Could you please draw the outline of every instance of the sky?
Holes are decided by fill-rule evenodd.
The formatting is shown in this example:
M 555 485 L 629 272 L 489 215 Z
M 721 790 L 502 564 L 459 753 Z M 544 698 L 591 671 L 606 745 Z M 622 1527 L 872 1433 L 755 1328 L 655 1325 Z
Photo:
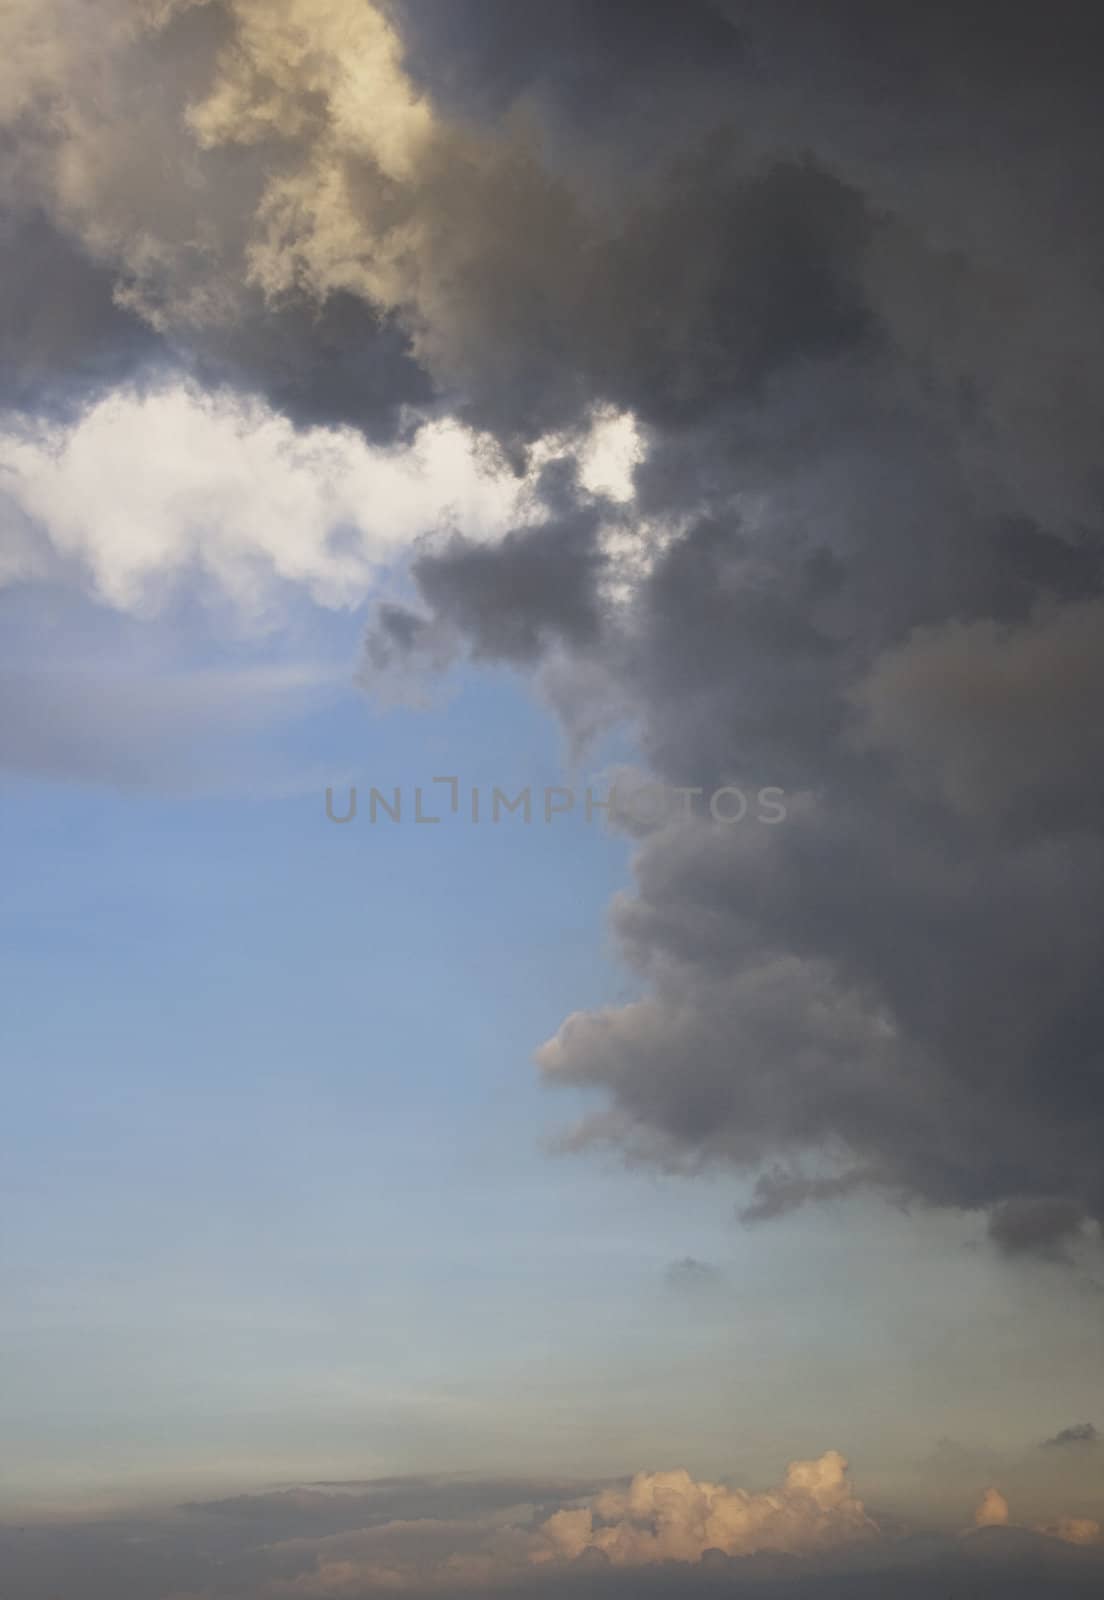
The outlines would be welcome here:
M 1098 1595 L 1104 1570 L 1104 1050 L 1100 690 L 1104 685 L 1104 238 L 1098 24 L 1092 6 L 694 0 L 8 0 L 0 76 L 0 797 L 4 823 L 0 1035 L 0 1592 L 14 1600 L 366 1600 L 377 1595 L 872 1597 Z

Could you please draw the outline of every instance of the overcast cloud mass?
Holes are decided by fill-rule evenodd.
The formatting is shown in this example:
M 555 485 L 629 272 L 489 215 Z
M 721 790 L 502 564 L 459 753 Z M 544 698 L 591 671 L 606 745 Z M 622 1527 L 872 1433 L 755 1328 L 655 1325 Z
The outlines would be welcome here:
M 376 704 L 416 701 L 469 662 L 520 675 L 551 708 L 577 752 L 619 728 L 653 780 L 694 791 L 783 789 L 785 822 L 729 827 L 707 815 L 642 829 L 610 922 L 632 994 L 574 1012 L 534 1050 L 541 1080 L 571 1090 L 556 1142 L 662 1172 L 727 1174 L 748 1227 L 857 1196 L 983 1218 L 992 1250 L 1019 1261 L 1092 1262 L 1104 1220 L 1104 206 L 1104 106 L 1098 6 L 718 0 L 8 0 L 0 65 L 0 599 L 61 595 L 128 630 L 196 608 L 233 660 L 158 664 L 119 701 L 110 659 L 93 694 L 37 649 L 7 648 L 0 662 L 0 765 L 15 773 L 137 786 L 180 783 L 199 739 L 269 723 L 275 695 L 308 707 L 341 674 Z M 580 1496 L 549 1486 L 455 1510 L 447 1503 L 329 1524 L 357 1495 L 270 1500 L 176 1513 L 153 1533 L 3 1534 L 20 1600 L 213 1600 L 501 1586 L 507 1594 L 684 1594 L 686 1562 L 702 1590 L 796 1596 L 1099 1593 L 1098 1523 L 1085 1515 L 1019 1530 L 998 1488 L 977 1512 L 978 1533 L 905 1548 L 854 1495 L 843 1459 L 832 1451 L 790 1469 L 769 1495 L 659 1473 Z M 303 610 L 357 620 L 356 663 L 315 652 Z M 1080 1453 L 1100 1490 L 1096 1428 L 1078 1422 L 1046 1441 L 1048 1458 Z

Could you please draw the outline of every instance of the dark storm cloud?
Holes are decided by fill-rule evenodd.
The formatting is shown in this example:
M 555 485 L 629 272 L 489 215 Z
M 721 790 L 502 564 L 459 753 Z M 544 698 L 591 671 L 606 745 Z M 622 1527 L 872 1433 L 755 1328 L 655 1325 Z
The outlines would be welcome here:
M 294 297 L 278 308 L 266 308 L 259 296 L 250 298 L 240 319 L 215 334 L 195 336 L 178 354 L 203 382 L 230 385 L 260 395 L 299 426 L 352 426 L 373 439 L 390 440 L 402 431 L 404 407 L 429 404 L 434 399 L 432 382 L 410 355 L 408 336 L 395 324 L 352 295 L 337 292 L 321 303 Z
M 1104 920 L 1104 761 L 1096 728 L 1104 680 L 1101 522 L 1104 515 L 1100 163 L 1104 129 L 1085 58 L 1099 63 L 1081 6 L 1049 16 L 1020 7 L 799 9 L 805 31 L 770 7 L 725 5 L 741 41 L 727 68 L 734 93 L 713 137 L 680 153 L 623 206 L 580 297 L 568 272 L 541 300 L 555 315 L 487 327 L 493 352 L 471 366 L 473 415 L 509 437 L 513 420 L 541 416 L 540 373 L 565 397 L 565 361 L 593 399 L 631 408 L 647 427 L 648 457 L 636 473 L 638 516 L 682 528 L 622 611 L 602 610 L 593 549 L 566 518 L 492 549 L 434 556 L 415 566 L 425 617 L 465 634 L 476 653 L 529 664 L 549 645 L 575 644 L 577 684 L 630 711 L 653 769 L 672 784 L 780 784 L 792 802 L 778 829 L 681 828 L 649 837 L 636 859 L 637 891 L 613 909 L 624 954 L 651 989 L 636 1005 L 570 1020 L 540 1056 L 547 1078 L 593 1089 L 600 1103 L 568 1142 L 606 1141 L 681 1170 L 721 1161 L 761 1175 L 751 1218 L 871 1185 L 898 1199 L 988 1212 L 992 1239 L 1005 1253 L 1062 1256 L 1104 1211 Z M 487 72 L 485 112 L 540 71 L 527 40 L 473 43 L 462 73 Z M 573 93 L 553 51 L 542 92 L 567 104 Z M 493 369 L 511 380 L 489 399 L 482 375 Z
M 460 0 L 444 9 L 429 0 L 389 0 L 388 9 L 402 33 L 407 70 L 441 104 L 459 112 L 487 118 L 501 117 L 520 97 L 533 95 L 546 106 L 599 123 L 643 95 L 669 95 L 674 87 L 685 93 L 688 83 L 700 91 L 702 80 L 726 79 L 744 64 L 744 43 L 739 28 L 708 0 L 683 0 L 679 5 L 653 0 L 562 1 L 554 6 L 523 8 L 504 0 Z
M 770 1220 L 811 1202 L 823 1202 L 844 1197 L 863 1187 L 873 1177 L 860 1169 L 840 1176 L 824 1178 L 811 1178 L 786 1170 L 764 1173 L 756 1183 L 752 1203 L 741 1211 L 742 1220 L 750 1222 Z
M 989 1223 L 989 1235 L 1007 1255 L 1034 1255 L 1065 1259 L 1069 1245 L 1081 1231 L 1083 1216 L 1082 1206 L 1073 1197 L 1018 1197 L 1000 1202 L 991 1212 Z
M 526 444 L 544 432 L 575 429 L 594 406 L 626 408 L 659 427 L 687 428 L 731 404 L 760 398 L 770 379 L 796 365 L 878 346 L 881 325 L 862 285 L 863 266 L 880 225 L 854 188 L 806 156 L 750 160 L 737 132 L 723 125 L 666 156 L 646 183 L 631 184 L 606 204 L 580 193 L 573 174 L 545 167 L 522 137 L 480 143 L 470 155 L 448 142 L 425 155 L 407 202 L 419 236 L 421 277 L 399 322 L 424 323 L 418 345 L 445 402 L 474 426 L 492 431 L 519 463 Z M 358 174 L 366 212 L 385 203 L 374 180 Z
M 0 408 L 67 420 L 103 391 L 125 382 L 160 381 L 175 374 L 260 395 L 299 426 L 326 425 L 352 426 L 374 439 L 391 440 L 402 431 L 404 407 L 430 403 L 434 397 L 431 381 L 410 355 L 408 335 L 359 299 L 337 293 L 320 305 L 304 297 L 267 309 L 258 295 L 245 295 L 235 321 L 227 327 L 158 333 L 145 318 L 120 303 L 116 273 L 85 255 L 76 241 L 64 237 L 40 213 L 0 212 L 0 248 L 7 262 L 0 312 Z
M 0 254 L 6 263 L 0 299 L 0 409 L 70 411 L 96 390 L 134 375 L 139 370 L 163 366 L 171 359 L 161 340 L 143 320 L 117 306 L 112 272 L 87 260 L 39 211 L 19 209 L 0 213 Z
M 531 663 L 550 642 L 583 647 L 598 637 L 602 609 L 597 588 L 604 564 L 597 540 L 601 517 L 598 506 L 586 505 L 556 514 L 566 491 L 553 468 L 547 468 L 537 489 L 552 511 L 551 519 L 530 529 L 512 531 L 495 547 L 482 546 L 455 536 L 443 549 L 419 557 L 412 570 L 419 589 L 433 613 L 468 637 L 477 656 Z
M 94 397 L 119 383 L 191 374 L 209 385 L 224 384 L 263 396 L 298 425 L 351 425 L 373 438 L 390 439 L 401 429 L 403 407 L 433 400 L 432 383 L 410 356 L 407 335 L 360 300 L 338 293 L 320 305 L 301 298 L 278 308 L 266 308 L 258 295 L 246 296 L 236 321 L 218 330 L 192 330 L 188 337 L 159 334 L 142 316 L 120 304 L 116 273 L 88 257 L 77 241 L 65 237 L 39 211 L 0 211 L 0 250 L 6 262 L 0 313 L 0 407 L 62 420 L 73 416 Z

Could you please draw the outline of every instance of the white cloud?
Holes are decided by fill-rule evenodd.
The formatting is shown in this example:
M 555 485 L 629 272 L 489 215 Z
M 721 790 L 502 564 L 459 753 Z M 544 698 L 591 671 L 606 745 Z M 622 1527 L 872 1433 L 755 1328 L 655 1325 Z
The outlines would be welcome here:
M 975 1526 L 979 1528 L 986 1527 L 1007 1527 L 1010 1523 L 1010 1509 L 1007 1499 L 995 1488 L 991 1487 L 986 1489 L 975 1511 Z
M 55 556 L 78 561 L 100 598 L 122 611 L 154 612 L 173 582 L 191 571 L 213 579 L 246 613 L 262 614 L 277 580 L 303 586 L 320 606 L 345 607 L 362 601 L 378 569 L 428 531 L 453 523 L 475 536 L 493 536 L 527 515 L 524 483 L 481 462 L 478 437 L 451 421 L 425 423 L 407 447 L 375 448 L 352 430 L 317 427 L 301 431 L 259 402 L 179 384 L 149 393 L 119 390 L 99 401 L 72 426 L 42 426 L 31 432 L 12 423 L 0 433 L 0 527 L 13 548 L 17 532 L 25 548 L 29 521 Z M 5 572 L 7 580 L 36 572 L 37 555 L 28 549 L 23 564 Z
M 609 409 L 599 413 L 580 454 L 580 480 L 585 488 L 594 494 L 603 494 L 619 502 L 628 502 L 634 497 L 633 474 L 636 465 L 644 459 L 645 448 L 635 419 L 631 413 Z
M 1052 1523 L 1032 1525 L 1031 1531 L 1074 1545 L 1089 1546 L 1100 1542 L 1102 1533 L 1101 1523 L 1093 1519 L 1068 1516 L 1062 1516 Z M 975 1529 L 1016 1527 L 1008 1500 L 997 1488 L 989 1487 L 984 1492 L 976 1508 L 974 1520 Z
M 59 563 L 75 564 L 100 600 L 121 611 L 155 614 L 178 580 L 194 574 L 214 583 L 246 615 L 261 621 L 284 583 L 302 587 L 320 607 L 341 608 L 361 604 L 384 567 L 395 563 L 421 536 L 454 527 L 470 537 L 492 539 L 543 514 L 533 495 L 535 474 L 549 457 L 572 447 L 592 489 L 624 498 L 631 490 L 626 467 L 639 451 L 631 419 L 600 417 L 591 433 L 570 446 L 550 439 L 534 451 L 528 476 L 518 477 L 488 455 L 480 435 L 450 419 L 422 422 L 407 445 L 374 446 L 351 428 L 300 429 L 258 400 L 177 383 L 147 392 L 120 388 L 96 402 L 74 424 L 0 424 L 0 533 L 7 556 L 0 568 L 0 583 L 39 576 Z

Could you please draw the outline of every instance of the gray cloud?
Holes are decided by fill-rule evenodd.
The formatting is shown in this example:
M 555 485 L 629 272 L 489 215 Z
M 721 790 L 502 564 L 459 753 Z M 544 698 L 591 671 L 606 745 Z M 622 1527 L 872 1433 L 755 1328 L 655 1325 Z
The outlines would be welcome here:
M 626 691 L 655 769 L 671 781 L 709 786 L 750 777 L 810 797 L 774 836 L 689 833 L 649 840 L 638 859 L 639 895 L 614 910 L 629 961 L 654 984 L 653 998 L 621 1012 L 572 1022 L 540 1058 L 549 1077 L 594 1087 L 609 1103 L 579 1132 L 680 1167 L 720 1159 L 750 1168 L 814 1149 L 838 1169 L 788 1193 L 814 1199 L 863 1181 L 936 1204 L 993 1209 L 993 1239 L 1009 1252 L 1052 1252 L 1103 1205 L 1095 1076 L 1102 1039 L 1093 908 L 1103 886 L 1091 720 L 1075 710 L 1097 700 L 1098 462 L 1083 419 L 1101 414 L 1099 385 L 1083 359 L 1100 334 L 1101 306 L 1076 266 L 1088 224 L 1076 223 L 1068 259 L 1041 252 L 990 173 L 970 173 L 990 237 L 962 217 L 950 158 L 908 155 L 901 168 L 925 178 L 920 206 L 881 169 L 866 198 L 854 181 L 872 152 L 851 151 L 838 170 L 781 160 L 748 172 L 727 135 L 659 180 L 596 259 L 597 299 L 577 308 L 561 281 L 540 291 L 556 315 L 510 337 L 508 397 L 516 415 L 530 415 L 529 374 L 555 377 L 564 354 L 588 376 L 587 393 L 631 407 L 652 426 L 650 456 L 638 474 L 640 513 L 694 520 L 641 587 L 629 617 L 606 619 L 597 650 L 594 572 L 565 535 L 555 587 L 527 596 L 516 548 L 494 552 L 416 570 L 430 613 L 467 632 L 477 653 L 530 660 L 555 602 L 557 643 L 575 636 Z M 991 61 L 970 42 L 966 57 L 980 97 L 1026 82 L 1027 47 Z M 950 41 L 921 21 L 897 43 L 934 69 Z M 1043 218 L 1058 151 L 1048 149 L 1027 187 Z M 501 373 L 503 334 L 456 301 L 450 314 L 486 330 Z M 850 76 L 874 70 L 864 47 L 851 38 Z M 933 72 L 922 111 L 933 118 L 945 98 Z M 940 337 L 932 304 L 955 332 Z M 1072 400 L 1069 429 L 1053 422 Z
M 1081 1232 L 1083 1220 L 1082 1208 L 1076 1199 L 1062 1196 L 1019 1197 L 1001 1201 L 990 1214 L 989 1235 L 1006 1254 L 1050 1256 L 1056 1259 L 1065 1259 L 1069 1245 Z
M 744 37 L 736 23 L 709 0 L 692 0 L 680 5 L 631 0 L 611 0 L 599 7 L 573 0 L 526 15 L 504 0 L 460 0 L 444 14 L 429 0 L 391 0 L 389 7 L 403 38 L 405 63 L 415 80 L 451 111 L 488 120 L 500 118 L 520 97 L 533 97 L 546 114 L 585 119 L 591 137 L 620 116 L 641 112 L 641 97 L 661 97 L 669 116 L 672 102 L 691 90 L 701 93 L 704 80 L 722 86 L 747 63 Z
M 20 207 L 0 212 L 0 245 L 6 261 L 5 292 L 0 307 L 0 407 L 33 412 L 45 407 L 57 410 L 74 409 L 91 393 L 144 369 L 156 369 L 170 359 L 161 340 L 146 322 L 115 303 L 112 272 L 89 260 L 38 211 Z
M 581 726 L 592 692 L 628 709 L 654 771 L 673 784 L 780 784 L 792 798 L 787 823 L 776 830 L 684 828 L 647 838 L 636 860 L 637 891 L 613 907 L 622 950 L 651 993 L 622 1009 L 570 1019 L 538 1057 L 547 1079 L 591 1089 L 599 1103 L 567 1142 L 603 1141 L 680 1170 L 721 1162 L 760 1176 L 750 1218 L 869 1186 L 904 1200 L 989 1212 L 992 1240 L 1008 1254 L 1061 1255 L 1103 1211 L 1099 901 L 1104 885 L 1096 705 L 1100 689 L 1101 472 L 1100 291 L 1087 267 L 1101 223 L 1087 138 L 1101 134 L 1082 64 L 1084 13 L 1070 11 L 1073 34 L 1050 46 L 1023 7 L 1001 12 L 1000 44 L 985 45 L 993 11 L 976 6 L 955 23 L 909 10 L 888 33 L 869 7 L 850 6 L 834 39 L 809 11 L 809 37 L 787 46 L 760 6 L 731 6 L 747 59 L 774 63 L 778 81 L 748 96 L 758 121 L 741 144 L 742 102 L 710 144 L 682 153 L 621 208 L 617 234 L 597 249 L 592 300 L 545 281 L 539 317 L 482 324 L 492 347 L 467 370 L 476 397 L 493 357 L 508 386 L 480 419 L 533 416 L 529 379 L 542 372 L 562 395 L 561 357 L 586 376 L 585 394 L 631 408 L 647 426 L 647 457 L 636 472 L 638 525 L 677 530 L 624 609 L 600 609 L 598 575 L 569 518 L 540 541 L 541 559 L 559 538 L 556 583 L 526 592 L 530 534 L 469 559 L 432 557 L 415 570 L 428 618 L 460 632 L 475 653 L 531 665 L 553 646 L 560 707 Z M 1026 124 L 1069 95 L 1028 155 Z M 575 707 L 561 660 L 565 644 L 576 659 Z M 1056 211 L 1059 173 L 1079 198 Z M 799 105 L 787 74 L 817 92 Z M 1024 151 L 1013 190 L 1003 163 Z M 863 112 L 842 125 L 840 95 Z M 994 117 L 976 148 L 968 129 Z
M 1093 1423 L 1085 1422 L 1062 1429 L 1054 1436 L 1044 1441 L 1043 1448 L 1063 1448 L 1069 1446 L 1096 1446 L 1100 1440 L 1100 1433 Z
M 535 661 L 551 643 L 582 648 L 598 639 L 602 609 L 598 588 L 605 562 L 598 542 L 602 511 L 598 504 L 563 505 L 571 499 L 571 481 L 564 474 L 565 463 L 557 462 L 545 469 L 536 494 L 549 505 L 550 519 L 529 529 L 510 532 L 496 545 L 477 544 L 455 535 L 444 547 L 422 555 L 414 562 L 413 577 L 432 614 L 468 638 L 476 655 L 522 663 Z
M 664 1274 L 666 1285 L 677 1292 L 695 1294 L 715 1288 L 720 1280 L 720 1274 L 715 1266 L 691 1256 L 687 1256 L 668 1264 Z
M 1028 827 L 1091 826 L 1098 820 L 1104 751 L 1092 712 L 1104 687 L 1104 604 L 1094 599 L 1044 605 L 1029 620 L 1011 626 L 991 619 L 918 630 L 898 649 L 885 653 L 856 695 L 867 716 L 863 735 L 873 747 L 888 749 L 912 765 L 914 782 L 940 785 L 951 806 L 989 821 L 1002 819 Z

